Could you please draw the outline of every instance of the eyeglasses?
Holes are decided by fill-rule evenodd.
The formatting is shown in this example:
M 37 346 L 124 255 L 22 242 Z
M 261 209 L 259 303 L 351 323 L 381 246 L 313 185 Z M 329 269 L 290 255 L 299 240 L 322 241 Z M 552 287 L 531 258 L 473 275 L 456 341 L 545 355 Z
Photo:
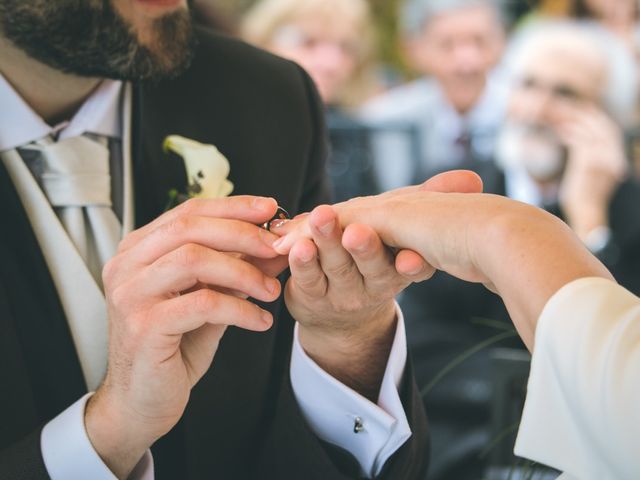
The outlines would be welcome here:
M 520 88 L 528 90 L 543 91 L 547 92 L 555 98 L 576 102 L 587 100 L 586 96 L 571 86 L 563 83 L 552 84 L 552 83 L 547 84 L 532 76 L 525 76 L 520 79 L 518 84 Z

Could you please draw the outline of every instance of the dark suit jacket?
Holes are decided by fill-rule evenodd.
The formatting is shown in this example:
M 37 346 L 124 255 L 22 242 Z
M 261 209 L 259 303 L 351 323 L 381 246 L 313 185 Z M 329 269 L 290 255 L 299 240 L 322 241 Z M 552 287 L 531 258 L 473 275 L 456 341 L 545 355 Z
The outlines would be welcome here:
M 162 139 L 169 134 L 178 134 L 217 146 L 230 160 L 235 193 L 273 196 L 292 213 L 304 211 L 325 200 L 327 193 L 324 174 L 325 138 L 322 109 L 308 77 L 299 67 L 231 39 L 199 31 L 200 43 L 193 66 L 179 78 L 154 84 L 136 84 L 134 96 L 133 151 L 136 215 L 137 225 L 143 225 L 163 212 L 169 189 L 186 186 L 186 174 L 181 163 L 171 163 L 161 152 Z M 179 424 L 153 447 L 157 479 L 211 479 L 278 478 L 337 479 L 353 477 L 355 465 L 350 455 L 320 441 L 305 424 L 292 392 L 288 372 L 294 322 L 281 299 L 268 307 L 277 318 L 271 331 L 263 334 L 229 328 L 221 343 L 213 366 L 194 389 L 185 413 Z M 41 426 L 84 394 L 86 389 L 63 311 L 25 212 L 5 169 L 0 167 L 0 373 L 0 479 L 48 479 L 41 456 L 39 438 Z M 426 420 L 409 367 L 401 394 L 414 435 L 386 464 L 381 478 L 406 479 L 422 477 L 427 463 Z

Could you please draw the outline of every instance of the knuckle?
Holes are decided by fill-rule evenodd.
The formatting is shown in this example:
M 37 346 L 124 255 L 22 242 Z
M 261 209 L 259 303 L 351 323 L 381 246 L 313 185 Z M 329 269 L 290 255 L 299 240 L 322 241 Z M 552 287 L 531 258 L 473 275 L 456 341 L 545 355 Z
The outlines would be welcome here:
M 142 344 L 142 340 L 149 334 L 150 327 L 153 323 L 150 316 L 142 315 L 132 315 L 127 317 L 124 323 L 124 336 L 123 340 L 127 349 L 135 350 Z
M 292 279 L 298 287 L 304 290 L 318 290 L 325 281 L 325 273 L 319 269 L 313 268 L 299 268 L 292 271 Z
M 246 301 L 240 301 L 231 303 L 229 310 L 232 318 L 237 319 L 244 319 L 251 318 L 256 315 L 256 311 L 258 307 Z
M 102 272 L 102 276 L 103 284 L 106 291 L 112 287 L 112 284 L 115 280 L 118 269 L 119 261 L 118 262 L 119 257 L 115 256 L 108 260 L 103 268 Z
M 201 289 L 194 293 L 191 302 L 192 308 L 198 312 L 207 312 L 212 311 L 219 307 L 219 294 L 209 289 Z
M 366 285 L 370 285 L 372 288 L 389 290 L 400 285 L 404 285 L 407 283 L 407 279 L 403 276 L 397 273 L 394 267 L 390 265 L 377 270 L 369 272 L 365 275 L 365 281 Z
M 187 244 L 180 247 L 174 251 L 173 258 L 172 260 L 180 266 L 187 268 L 191 268 L 193 267 L 203 260 L 204 253 L 203 252 L 203 247 L 196 244 Z
M 322 279 L 315 277 L 303 276 L 296 278 L 296 282 L 301 289 L 305 291 L 312 291 L 310 290 L 316 291 L 321 289 L 323 284 Z
M 330 276 L 339 280 L 344 280 L 349 278 L 353 276 L 355 272 L 356 268 L 355 264 L 352 262 L 346 262 L 338 265 L 327 267 L 327 272 Z
M 121 253 L 129 248 L 130 247 L 128 246 L 133 244 L 134 238 L 133 234 L 129 234 L 118 243 L 117 249 L 117 253 Z
M 192 215 L 199 210 L 202 203 L 202 199 L 194 198 L 190 198 L 184 202 L 179 206 L 180 212 L 180 216 L 185 215 Z
M 181 237 L 184 235 L 192 228 L 193 222 L 191 217 L 186 215 L 181 215 L 163 225 L 160 232 L 164 235 L 168 235 L 172 236 Z
M 115 308 L 119 310 L 127 304 L 129 296 L 129 289 L 121 286 L 114 289 L 109 293 L 109 297 L 111 301 L 111 303 Z

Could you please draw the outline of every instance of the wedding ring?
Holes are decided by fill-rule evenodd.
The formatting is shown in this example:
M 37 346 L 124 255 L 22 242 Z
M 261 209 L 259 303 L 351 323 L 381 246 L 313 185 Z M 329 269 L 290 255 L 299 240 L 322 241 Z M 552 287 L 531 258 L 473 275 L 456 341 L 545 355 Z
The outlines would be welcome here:
M 268 231 L 270 231 L 271 225 L 274 221 L 279 221 L 288 220 L 291 218 L 288 212 L 283 208 L 279 206 L 275 214 L 269 221 L 265 222 L 262 226 L 262 228 Z

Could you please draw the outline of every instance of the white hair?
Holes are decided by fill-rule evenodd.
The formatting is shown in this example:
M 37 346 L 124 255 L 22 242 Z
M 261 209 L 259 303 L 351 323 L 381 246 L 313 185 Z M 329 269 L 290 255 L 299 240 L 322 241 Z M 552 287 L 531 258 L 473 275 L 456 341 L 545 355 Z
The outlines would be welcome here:
M 518 77 L 526 67 L 532 53 L 543 43 L 548 44 L 555 41 L 561 42 L 570 36 L 581 42 L 590 51 L 600 56 L 605 67 L 605 85 L 601 99 L 604 109 L 622 126 L 629 126 L 636 112 L 638 96 L 638 66 L 629 48 L 616 36 L 594 22 L 562 21 L 552 21 L 547 20 L 537 22 L 525 28 L 517 35 L 508 51 L 504 64 L 508 75 L 514 78 Z
M 441 14 L 470 7 L 481 6 L 489 8 L 495 13 L 497 26 L 502 28 L 504 24 L 501 8 L 497 0 L 405 0 L 400 13 L 400 21 L 402 29 L 407 36 L 415 36 L 420 34 L 428 23 L 435 17 Z

